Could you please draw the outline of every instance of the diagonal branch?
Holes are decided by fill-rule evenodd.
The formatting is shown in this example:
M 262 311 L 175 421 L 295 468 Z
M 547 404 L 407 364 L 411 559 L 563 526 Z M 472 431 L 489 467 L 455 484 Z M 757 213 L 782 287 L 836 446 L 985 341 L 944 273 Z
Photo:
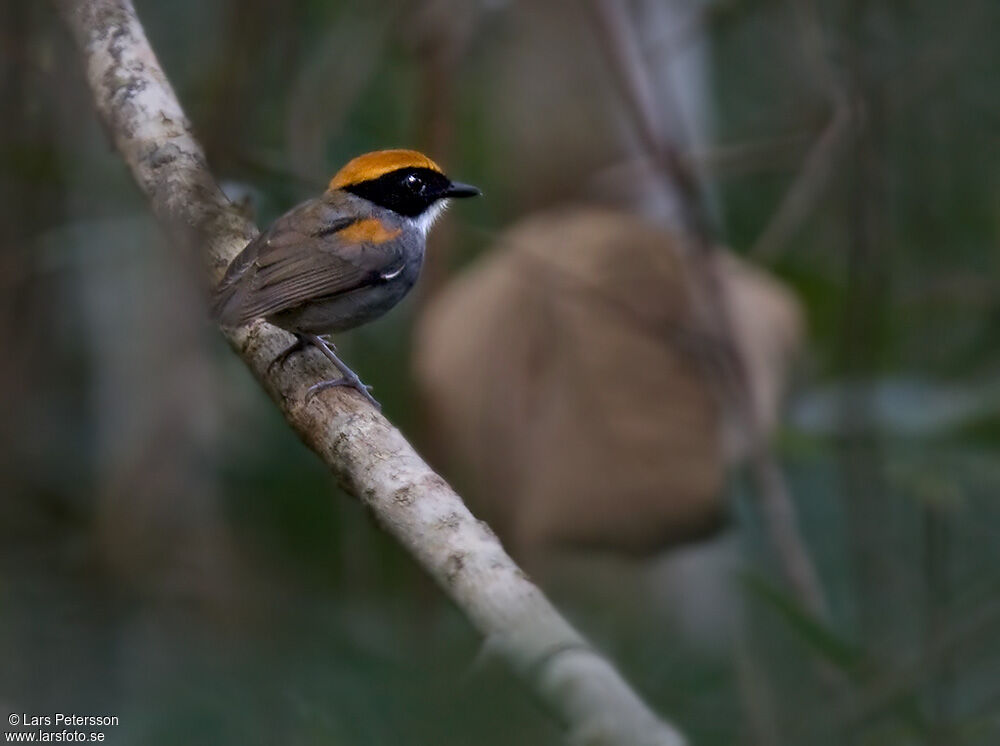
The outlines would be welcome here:
M 709 220 L 697 175 L 660 125 L 652 97 L 649 73 L 639 54 L 635 30 L 626 4 L 612 0 L 591 0 L 590 4 L 602 49 L 621 89 L 627 113 L 649 160 L 659 171 L 665 189 L 678 195 L 683 221 L 682 242 L 687 248 L 687 280 L 696 306 L 695 310 L 723 343 L 713 356 L 703 355 L 701 361 L 710 380 L 717 381 L 723 403 L 738 413 L 749 437 L 748 461 L 751 475 L 756 486 L 767 532 L 797 600 L 810 613 L 819 618 L 826 616 L 826 601 L 815 566 L 798 529 L 795 506 L 784 476 L 771 449 L 761 413 L 754 397 L 747 363 L 738 344 L 732 312 L 713 257 L 716 249 L 716 233 Z
M 609 662 L 595 652 L 510 559 L 486 524 L 475 519 L 455 492 L 427 466 L 395 427 L 373 408 L 349 392 L 334 389 L 306 402 L 304 392 L 324 373 L 319 361 L 303 355 L 268 373 L 268 364 L 290 340 L 290 335 L 261 321 L 230 334 L 229 342 L 259 380 L 302 440 L 324 460 L 347 491 L 358 497 L 440 585 L 484 637 L 488 647 L 518 673 L 553 714 L 566 725 L 572 743 L 683 746 L 683 736 L 652 713 Z M 256 231 L 224 198 L 207 169 L 204 155 L 144 34 L 130 0 L 54 0 L 79 43 L 97 110 L 155 214 L 173 234 L 206 253 L 213 283 Z
M 831 119 L 806 156 L 799 172 L 766 226 L 750 251 L 751 255 L 762 260 L 774 260 L 809 216 L 827 188 L 836 169 L 836 157 L 847 142 L 853 125 L 853 118 L 849 105 L 838 102 Z
M 697 248 L 707 248 L 713 229 L 703 201 L 698 177 L 681 152 L 669 139 L 657 110 L 652 81 L 646 71 L 628 13 L 627 5 L 613 0 L 593 0 L 587 7 L 592 13 L 596 30 L 611 69 L 619 86 L 640 145 L 652 164 L 665 178 L 662 183 L 668 190 L 668 195 L 677 197 L 680 207 L 680 218 L 687 233 L 696 239 Z
M 791 8 L 797 29 L 796 35 L 806 67 L 812 79 L 828 99 L 832 113 L 829 121 L 804 159 L 799 172 L 787 190 L 778 207 L 751 249 L 751 254 L 761 259 L 774 260 L 815 208 L 836 175 L 837 156 L 844 150 L 853 132 L 861 123 L 861 114 L 852 103 L 846 83 L 828 58 L 828 44 L 819 20 L 818 10 L 813 0 L 792 0 Z

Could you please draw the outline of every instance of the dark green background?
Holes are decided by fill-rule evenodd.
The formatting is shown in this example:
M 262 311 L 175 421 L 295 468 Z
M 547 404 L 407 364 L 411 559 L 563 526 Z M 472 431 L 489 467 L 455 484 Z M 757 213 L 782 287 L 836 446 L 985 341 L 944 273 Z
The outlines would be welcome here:
M 1 0 L 0 10 L 0 330 L 0 710 L 119 715 L 109 744 L 526 744 L 558 742 L 558 730 L 499 665 L 475 662 L 479 643 L 466 622 L 303 447 L 193 305 L 181 341 L 147 326 L 145 313 L 171 314 L 188 300 L 156 295 L 173 255 L 93 115 L 76 52 L 47 3 Z M 828 62 L 856 119 L 806 220 L 765 264 L 799 292 L 811 333 L 778 447 L 831 603 L 831 627 L 816 627 L 787 597 L 763 539 L 751 494 L 736 473 L 730 492 L 741 550 L 738 640 L 718 650 L 695 649 L 654 616 L 561 597 L 564 609 L 622 669 L 653 706 L 677 721 L 695 744 L 992 744 L 1000 741 L 998 438 L 1000 171 L 1000 5 L 993 0 L 786 3 L 724 0 L 707 5 L 713 144 L 791 141 L 789 148 L 714 175 L 722 236 L 738 252 L 749 253 L 832 113 L 830 96 L 808 72 L 799 12 L 819 20 Z M 381 146 L 422 144 L 420 55 L 407 2 L 138 1 L 138 12 L 219 177 L 250 189 L 262 224 L 312 193 L 351 155 Z M 516 7 L 494 7 L 457 64 L 450 165 L 457 178 L 481 185 L 488 198 L 451 211 L 456 266 L 474 257 L 494 234 L 532 206 L 502 152 L 519 134 L 498 130 L 495 70 L 517 41 Z M 396 423 L 419 437 L 407 360 L 412 301 L 383 321 L 347 336 L 343 347 Z M 304 174 L 290 165 L 287 116 L 293 101 L 314 96 L 317 115 L 337 124 L 321 130 L 321 157 Z M 120 545 L 116 501 L 145 490 L 168 497 L 133 539 Z M 128 431 L 148 404 L 163 421 L 153 433 Z M 815 670 L 819 659 L 846 676 L 833 696 Z M 162 368 L 181 345 L 207 366 Z M 604 80 L 593 92 L 610 112 L 621 104 Z M 776 723 L 773 740 L 755 723 L 757 716 Z M 192 404 L 169 414 L 168 393 Z

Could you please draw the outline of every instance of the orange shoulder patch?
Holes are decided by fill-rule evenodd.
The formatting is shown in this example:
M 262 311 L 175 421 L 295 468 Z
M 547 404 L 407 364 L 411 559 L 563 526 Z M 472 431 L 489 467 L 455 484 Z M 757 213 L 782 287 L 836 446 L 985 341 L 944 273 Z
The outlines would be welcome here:
M 393 239 L 402 233 L 402 228 L 392 229 L 388 228 L 379 218 L 367 218 L 358 221 L 337 232 L 338 236 L 349 243 L 362 243 L 381 244 Z
M 329 189 L 338 189 L 365 181 L 375 179 L 387 173 L 403 168 L 427 168 L 441 173 L 440 167 L 426 156 L 416 150 L 392 149 L 371 152 L 356 157 L 337 172 L 329 184 Z

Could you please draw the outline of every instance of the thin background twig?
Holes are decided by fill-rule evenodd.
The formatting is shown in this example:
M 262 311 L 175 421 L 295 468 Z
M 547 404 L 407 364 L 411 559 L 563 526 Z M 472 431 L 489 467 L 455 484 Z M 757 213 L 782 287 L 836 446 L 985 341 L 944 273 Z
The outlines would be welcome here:
M 591 0 L 591 7 L 601 45 L 619 86 L 638 139 L 650 160 L 661 172 L 664 186 L 680 203 L 683 230 L 682 242 L 688 246 L 688 279 L 697 308 L 723 344 L 721 353 L 703 356 L 708 375 L 719 384 L 723 401 L 739 413 L 749 437 L 749 465 L 759 496 L 760 506 L 771 541 L 796 598 L 806 610 L 818 617 L 826 616 L 826 600 L 813 563 L 798 528 L 795 508 L 783 474 L 769 446 L 768 438 L 754 400 L 745 362 L 737 345 L 732 317 L 713 256 L 716 250 L 716 232 L 709 219 L 698 177 L 678 148 L 665 134 L 654 104 L 649 74 L 638 51 L 638 42 L 626 5 L 615 0 Z

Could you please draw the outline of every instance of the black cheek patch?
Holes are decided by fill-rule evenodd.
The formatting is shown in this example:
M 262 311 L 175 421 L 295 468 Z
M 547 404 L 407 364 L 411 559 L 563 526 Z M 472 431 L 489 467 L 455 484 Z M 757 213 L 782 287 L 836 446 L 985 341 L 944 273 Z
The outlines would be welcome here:
M 385 174 L 378 178 L 343 187 L 344 191 L 349 192 L 404 216 L 414 218 L 420 215 L 431 205 L 443 196 L 451 182 L 443 175 L 436 171 L 426 168 L 403 168 Z M 407 177 L 412 175 L 419 178 L 423 189 L 415 190 L 407 182 Z

